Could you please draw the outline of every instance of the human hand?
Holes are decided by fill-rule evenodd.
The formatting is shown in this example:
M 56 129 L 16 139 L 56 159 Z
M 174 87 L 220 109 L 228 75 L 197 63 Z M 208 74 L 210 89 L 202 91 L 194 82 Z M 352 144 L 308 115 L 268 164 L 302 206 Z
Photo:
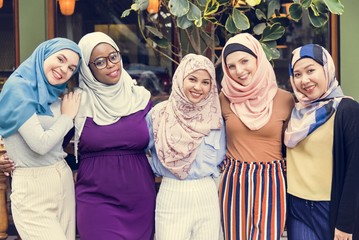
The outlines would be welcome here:
M 73 119 L 74 119 L 79 109 L 81 97 L 81 90 L 78 89 L 73 92 L 70 92 L 64 95 L 62 101 L 61 110 L 62 114 L 68 115 L 69 116 Z
M 15 168 L 15 165 L 13 161 L 9 159 L 8 155 L 5 153 L 0 156 L 0 172 L 3 172 L 5 176 L 10 176 L 11 170 L 12 172 Z
M 336 228 L 335 229 L 334 240 L 352 240 L 352 234 L 346 233 L 341 231 Z

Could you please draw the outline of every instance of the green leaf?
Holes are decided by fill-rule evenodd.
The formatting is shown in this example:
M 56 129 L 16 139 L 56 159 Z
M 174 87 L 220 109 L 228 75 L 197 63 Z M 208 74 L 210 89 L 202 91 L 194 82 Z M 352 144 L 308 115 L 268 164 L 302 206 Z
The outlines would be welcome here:
M 194 21 L 197 20 L 197 21 L 201 19 L 201 11 L 197 6 L 190 2 L 189 5 L 190 6 L 189 11 L 187 15 L 188 20 Z
M 184 16 L 178 17 L 176 23 L 177 21 L 177 26 L 182 29 L 186 29 L 194 24 L 193 23 L 193 22 L 189 20 L 188 19 L 186 15 Z
M 293 20 L 298 22 L 302 17 L 303 12 L 302 7 L 300 4 L 294 3 L 290 6 L 289 10 L 290 14 L 290 15 Z
M 232 16 L 229 16 L 226 21 L 225 25 L 225 29 L 230 33 L 236 33 L 237 31 L 237 29 L 234 22 L 232 18 Z
M 202 18 L 199 19 L 194 21 L 195 26 L 199 28 L 202 26 L 203 22 L 202 23 Z
M 309 8 L 308 9 L 308 16 L 311 23 L 314 27 L 320 27 L 324 26 L 327 22 L 329 18 L 327 13 L 322 13 L 318 12 L 314 5 L 313 5 Z
M 124 18 L 128 16 L 132 10 L 133 9 L 127 9 L 124 11 L 123 12 L 121 16 L 121 18 Z
M 302 7 L 306 9 L 308 9 L 312 3 L 312 0 L 303 0 L 302 3 Z
M 220 6 L 220 5 L 217 0 L 208 0 L 204 11 L 204 16 L 215 14 L 218 10 Z
M 266 16 L 258 7 L 255 11 L 256 16 L 258 20 L 266 19 Z
M 247 30 L 250 26 L 249 21 L 247 16 L 237 9 L 235 8 L 233 8 L 233 12 L 232 17 L 235 25 L 237 29 L 242 30 Z
M 248 5 L 253 7 L 260 4 L 261 2 L 261 0 L 246 0 L 246 2 Z
M 273 59 L 278 59 L 280 56 L 280 52 L 276 48 L 266 44 L 266 43 L 261 42 L 262 47 L 265 53 L 268 60 L 271 61 Z
M 335 14 L 341 15 L 344 11 L 344 7 L 340 1 L 341 0 L 324 0 L 325 3 L 328 7 L 330 11 L 331 12 Z
M 140 5 L 136 3 L 135 3 L 131 5 L 131 9 L 135 11 L 138 11 L 140 9 Z
M 158 47 L 163 48 L 167 48 L 169 46 L 169 42 L 168 39 L 164 38 L 162 38 L 154 37 L 152 40 Z
M 278 0 L 271 0 L 268 5 L 267 17 L 268 19 L 272 17 L 271 16 L 275 13 L 275 10 L 279 10 L 280 9 L 280 5 Z
M 317 10 L 321 13 L 328 13 L 329 11 L 328 7 L 327 6 L 324 2 L 325 1 L 319 0 L 313 0 L 313 2 L 312 2 L 315 6 Z
M 262 37 L 262 41 L 265 42 L 276 40 L 282 37 L 285 32 L 285 28 L 278 23 L 276 23 L 271 26 L 268 26 L 264 29 Z
M 188 0 L 170 0 L 168 6 L 169 4 L 170 13 L 175 16 L 180 17 L 181 17 L 187 14 L 189 10 L 189 4 Z
M 199 5 L 204 7 L 205 5 L 206 7 L 207 0 L 197 0 L 197 1 Z
M 140 8 L 141 11 L 146 10 L 149 4 L 149 0 L 136 0 L 135 2 L 139 4 Z
M 261 24 L 256 24 L 258 25 L 254 26 L 253 31 L 256 35 L 260 35 L 262 34 L 264 29 L 265 29 L 266 25 L 265 23 L 259 23 Z
M 154 35 L 157 36 L 157 37 L 162 39 L 164 37 L 163 35 L 158 29 L 151 26 L 146 26 L 144 27 Z

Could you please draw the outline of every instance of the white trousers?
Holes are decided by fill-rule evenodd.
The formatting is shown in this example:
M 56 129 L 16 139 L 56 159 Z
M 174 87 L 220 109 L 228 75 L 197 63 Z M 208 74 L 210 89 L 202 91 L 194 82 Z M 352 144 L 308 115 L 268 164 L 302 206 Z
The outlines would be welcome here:
M 220 237 L 221 231 L 218 191 L 215 182 L 210 176 L 199 180 L 177 180 L 163 177 L 162 181 L 156 201 L 155 230 L 156 240 L 214 240 L 223 239 Z
M 75 203 L 74 184 L 71 170 L 65 161 L 61 161 L 51 166 L 32 168 L 15 168 L 13 175 L 12 184 L 11 203 L 12 213 L 15 225 L 20 235 L 23 240 L 74 240 L 76 236 L 75 227 Z

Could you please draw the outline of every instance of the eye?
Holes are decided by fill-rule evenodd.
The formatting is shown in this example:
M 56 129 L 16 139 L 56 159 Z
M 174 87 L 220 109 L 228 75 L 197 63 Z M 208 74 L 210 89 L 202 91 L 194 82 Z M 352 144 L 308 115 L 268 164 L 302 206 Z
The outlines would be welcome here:
M 105 65 L 106 63 L 104 58 L 98 58 L 100 59 L 96 59 L 94 62 L 94 63 L 97 67 L 101 67 Z
M 206 80 L 207 81 L 203 81 L 203 83 L 205 86 L 210 85 L 211 82 Z
M 294 73 L 294 78 L 300 78 L 301 76 L 301 74 L 299 73 Z
M 248 59 L 244 59 L 240 62 L 243 64 L 246 64 L 248 61 Z
M 313 73 L 315 70 L 316 69 L 308 69 L 308 73 Z
M 235 70 L 235 66 L 233 65 L 227 65 L 227 68 L 230 70 Z
M 63 63 L 64 61 L 63 57 L 59 56 L 57 57 L 59 61 L 59 62 Z
M 119 59 L 119 55 L 116 51 L 115 53 L 111 53 L 109 56 L 109 59 L 113 61 L 117 61 Z
M 70 71 L 74 72 L 76 68 L 72 66 L 69 67 Z

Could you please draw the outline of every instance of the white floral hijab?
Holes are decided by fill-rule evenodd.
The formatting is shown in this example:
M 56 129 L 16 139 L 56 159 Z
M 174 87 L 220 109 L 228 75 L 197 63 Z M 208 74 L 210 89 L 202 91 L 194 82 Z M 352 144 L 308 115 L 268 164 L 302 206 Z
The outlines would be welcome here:
M 212 129 L 220 129 L 222 126 L 222 117 L 217 88 L 215 76 L 215 69 L 213 63 L 207 58 L 203 56 L 192 54 L 188 54 L 182 60 L 175 72 L 173 78 L 173 85 L 171 94 L 168 101 L 157 104 L 152 111 L 152 117 L 155 145 L 160 162 L 171 172 L 180 179 L 185 179 L 188 175 L 192 164 L 195 160 L 197 153 L 197 149 L 203 140 L 203 137 L 208 135 Z M 209 74 L 211 78 L 211 89 L 207 97 L 199 103 L 191 103 L 185 95 L 183 89 L 183 81 L 187 75 L 197 70 L 206 70 Z

